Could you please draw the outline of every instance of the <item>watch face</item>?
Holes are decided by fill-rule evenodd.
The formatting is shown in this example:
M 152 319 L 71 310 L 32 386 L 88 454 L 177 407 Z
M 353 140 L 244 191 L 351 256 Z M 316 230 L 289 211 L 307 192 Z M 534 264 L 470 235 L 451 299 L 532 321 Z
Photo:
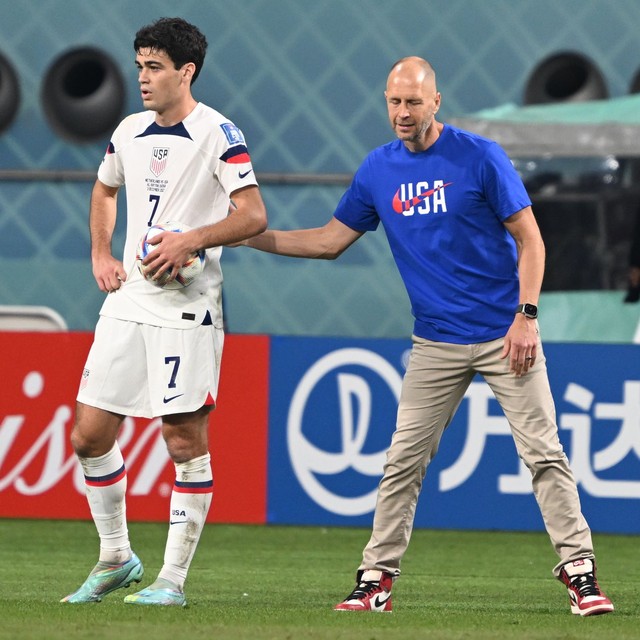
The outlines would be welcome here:
M 523 307 L 523 311 L 526 317 L 536 318 L 538 314 L 538 310 L 536 305 L 531 304 L 524 304 Z

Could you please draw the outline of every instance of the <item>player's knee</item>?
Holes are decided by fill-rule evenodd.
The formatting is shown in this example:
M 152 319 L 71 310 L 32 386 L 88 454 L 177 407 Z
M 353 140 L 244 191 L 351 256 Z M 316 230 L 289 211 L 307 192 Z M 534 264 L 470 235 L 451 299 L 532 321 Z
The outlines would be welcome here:
M 91 458 L 100 456 L 109 452 L 114 446 L 123 417 L 119 415 L 93 407 L 78 402 L 76 406 L 76 415 L 70 438 L 73 449 L 79 457 Z
M 208 411 L 196 412 L 194 419 L 189 421 L 173 417 L 165 417 L 163 421 L 163 434 L 169 455 L 174 463 L 184 463 L 208 453 Z
M 81 458 L 92 458 L 101 456 L 109 452 L 113 446 L 114 442 L 103 434 L 99 434 L 94 431 L 80 428 L 77 423 L 73 428 L 70 437 L 72 447 L 77 456 Z
M 199 444 L 187 438 L 174 437 L 167 442 L 167 450 L 170 457 L 175 464 L 185 463 L 191 460 L 207 453 L 206 447 L 203 449 Z
M 95 453 L 95 444 L 92 440 L 85 437 L 81 432 L 74 428 L 71 433 L 71 437 L 70 438 L 73 449 L 77 456 L 82 457 L 94 457 L 98 454 Z

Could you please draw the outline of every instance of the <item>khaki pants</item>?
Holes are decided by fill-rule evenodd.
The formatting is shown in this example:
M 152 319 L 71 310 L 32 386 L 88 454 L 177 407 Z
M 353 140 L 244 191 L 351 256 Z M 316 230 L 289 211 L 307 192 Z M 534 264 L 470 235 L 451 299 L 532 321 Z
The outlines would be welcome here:
M 581 558 L 593 558 L 593 550 L 590 529 L 582 514 L 575 481 L 558 437 L 554 404 L 550 389 L 542 345 L 538 344 L 536 362 L 526 375 L 519 378 L 509 371 L 508 358 L 500 360 L 504 339 L 478 344 L 460 345 L 428 341 L 414 336 L 410 360 L 404 379 L 398 408 L 397 423 L 379 487 L 371 538 L 364 550 L 361 569 L 379 569 L 396 576 L 400 574 L 400 564 L 410 540 L 418 497 L 428 465 L 436 453 L 444 431 L 450 422 L 475 374 L 481 374 L 494 393 L 510 425 L 518 453 L 532 474 L 532 487 L 551 541 L 560 560 L 554 569 L 556 577 L 565 563 Z

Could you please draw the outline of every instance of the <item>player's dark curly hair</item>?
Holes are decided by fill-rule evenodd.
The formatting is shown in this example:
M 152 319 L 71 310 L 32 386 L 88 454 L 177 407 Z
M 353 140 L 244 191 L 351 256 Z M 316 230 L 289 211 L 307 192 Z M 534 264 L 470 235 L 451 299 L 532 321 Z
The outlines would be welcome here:
M 198 28 L 181 18 L 161 18 L 154 22 L 139 29 L 135 37 L 133 47 L 135 52 L 148 48 L 152 50 L 165 52 L 173 62 L 176 70 L 190 62 L 194 63 L 196 68 L 191 81 L 191 85 L 197 79 L 203 64 L 208 44 L 206 38 Z

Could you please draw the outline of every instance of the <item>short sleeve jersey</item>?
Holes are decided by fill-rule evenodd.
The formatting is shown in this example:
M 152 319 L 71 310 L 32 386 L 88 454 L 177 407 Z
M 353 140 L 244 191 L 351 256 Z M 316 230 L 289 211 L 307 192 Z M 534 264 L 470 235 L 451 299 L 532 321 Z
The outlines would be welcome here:
M 434 341 L 462 344 L 486 342 L 504 336 L 513 320 L 519 296 L 516 243 L 503 224 L 505 220 L 531 203 L 522 181 L 505 153 L 497 143 L 446 124 L 437 141 L 427 151 L 412 153 L 400 139 L 382 146 L 369 154 L 356 173 L 350 187 L 343 196 L 334 214 L 338 220 L 357 231 L 374 230 L 382 222 L 396 263 L 407 290 L 415 319 L 414 331 L 417 336 Z
M 231 194 L 240 188 L 257 184 L 242 132 L 224 116 L 206 105 L 200 103 L 180 124 L 164 128 L 155 123 L 155 112 L 149 111 L 134 114 L 124 119 L 114 132 L 98 172 L 98 180 L 111 187 L 125 186 L 127 211 L 126 239 L 123 256 L 127 279 L 117 292 L 108 295 L 101 309 L 101 315 L 148 324 L 177 328 L 191 328 L 210 321 L 217 326 L 222 326 L 221 287 L 222 275 L 220 264 L 222 247 L 207 248 L 204 272 L 187 288 L 172 290 L 158 288 L 144 279 L 135 264 L 137 246 L 141 237 L 152 224 L 170 221 L 181 222 L 193 228 L 217 223 L 228 215 Z

